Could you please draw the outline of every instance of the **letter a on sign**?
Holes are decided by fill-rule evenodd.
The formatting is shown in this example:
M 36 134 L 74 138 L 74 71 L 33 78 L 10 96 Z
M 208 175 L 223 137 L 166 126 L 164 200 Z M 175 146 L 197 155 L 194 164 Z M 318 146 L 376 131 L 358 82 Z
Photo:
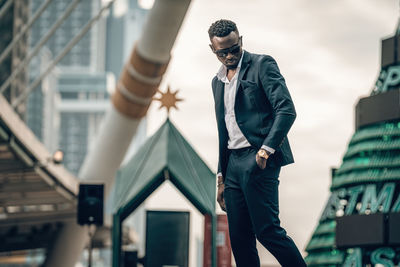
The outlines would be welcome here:
M 343 267 L 362 267 L 362 256 L 361 249 L 359 248 L 355 248 L 347 257 L 343 265 Z

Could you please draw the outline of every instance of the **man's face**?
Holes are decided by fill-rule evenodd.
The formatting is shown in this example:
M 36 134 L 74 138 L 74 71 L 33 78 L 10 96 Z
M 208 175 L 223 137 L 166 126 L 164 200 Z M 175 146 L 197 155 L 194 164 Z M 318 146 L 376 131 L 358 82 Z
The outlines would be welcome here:
M 235 69 L 237 66 L 240 60 L 242 52 L 242 44 L 241 37 L 237 33 L 232 31 L 230 34 L 224 37 L 220 37 L 214 36 L 211 40 L 211 44 L 210 46 L 212 50 L 216 55 L 219 61 L 229 69 Z

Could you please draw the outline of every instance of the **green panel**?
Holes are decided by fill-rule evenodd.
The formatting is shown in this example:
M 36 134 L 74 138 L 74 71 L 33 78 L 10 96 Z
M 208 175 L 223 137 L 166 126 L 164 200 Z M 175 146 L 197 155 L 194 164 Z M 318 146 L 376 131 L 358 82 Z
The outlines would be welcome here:
M 389 136 L 400 135 L 400 123 L 387 123 L 385 124 L 379 124 L 379 125 L 366 128 L 360 130 L 355 133 L 352 138 L 350 142 L 350 144 L 354 144 L 361 141 L 365 141 L 371 139 L 379 139 L 383 140 L 384 136 Z
M 344 154 L 344 159 L 348 158 L 352 156 L 364 153 L 367 155 L 375 151 L 380 151 L 395 150 L 400 149 L 400 139 L 394 139 L 396 140 L 391 140 L 385 141 L 381 140 L 377 140 L 366 142 L 358 143 L 349 147 L 345 155 Z
M 344 257 L 344 253 L 338 250 L 334 249 L 330 250 L 327 250 L 323 252 L 315 253 L 308 255 L 305 259 L 306 262 L 308 266 L 327 266 L 331 265 L 336 266 L 336 264 L 341 264 L 343 261 Z
M 314 233 L 314 235 L 329 234 L 334 234 L 335 232 L 336 222 L 333 220 L 331 221 L 324 222 L 319 224 Z
M 165 168 L 167 164 L 166 157 L 166 142 L 162 137 L 163 133 L 165 136 L 166 132 L 165 127 L 162 127 L 142 146 L 127 164 L 120 168 L 117 174 L 115 185 L 115 194 L 113 203 L 114 211 L 116 211 L 130 201 L 130 199 L 140 192 L 145 186 Z
M 374 155 L 370 157 L 364 157 L 352 158 L 344 161 L 340 168 L 336 171 L 335 175 L 339 175 L 350 171 L 366 169 L 373 168 L 387 168 L 396 167 L 400 166 L 400 156 L 392 156 L 394 157 L 387 156 L 383 157 L 383 156 Z
M 141 185 L 137 187 L 139 189 L 135 192 L 131 192 L 131 195 L 128 196 L 127 201 L 119 210 L 121 214 L 121 220 L 125 220 L 129 215 L 135 211 L 137 207 L 147 199 L 165 180 L 164 172 L 168 172 L 169 171 L 165 170 L 161 172 L 158 175 L 147 181 L 142 183 Z
M 215 211 L 215 184 L 216 186 L 215 176 L 189 144 L 179 133 L 177 129 L 172 125 L 170 125 L 171 129 L 170 134 L 170 139 L 168 151 L 168 165 L 171 171 L 179 184 L 187 191 L 189 199 L 194 198 L 200 200 L 205 209 L 209 212 Z M 191 176 L 191 180 L 187 178 Z
M 335 242 L 335 235 L 326 235 L 322 236 L 319 236 L 313 237 L 309 243 L 306 248 L 307 251 L 315 250 L 316 249 L 331 248 L 334 246 Z
M 382 169 L 378 168 L 374 169 L 369 169 L 348 173 L 341 175 L 335 176 L 333 179 L 331 189 L 335 189 L 342 186 L 348 186 L 352 184 L 367 183 L 378 182 L 391 181 L 400 180 L 400 165 L 399 168 L 394 168 L 388 169 L 384 168 Z

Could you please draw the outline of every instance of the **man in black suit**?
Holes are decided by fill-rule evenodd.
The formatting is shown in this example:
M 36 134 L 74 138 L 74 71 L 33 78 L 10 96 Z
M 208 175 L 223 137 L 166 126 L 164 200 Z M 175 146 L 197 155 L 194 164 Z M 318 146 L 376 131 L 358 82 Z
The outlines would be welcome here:
M 294 242 L 280 225 L 279 215 L 278 192 L 280 167 L 294 162 L 287 136 L 288 132 L 296 117 L 295 109 L 284 80 L 274 59 L 270 56 L 253 54 L 242 50 L 242 39 L 234 22 L 227 20 L 219 20 L 212 24 L 208 31 L 211 43 L 210 47 L 222 65 L 212 82 L 219 139 L 218 187 L 217 200 L 223 210 L 227 211 L 231 244 L 237 267 L 260 267 L 260 262 L 256 246 L 256 239 L 273 254 L 283 267 L 300 267 L 306 265 Z

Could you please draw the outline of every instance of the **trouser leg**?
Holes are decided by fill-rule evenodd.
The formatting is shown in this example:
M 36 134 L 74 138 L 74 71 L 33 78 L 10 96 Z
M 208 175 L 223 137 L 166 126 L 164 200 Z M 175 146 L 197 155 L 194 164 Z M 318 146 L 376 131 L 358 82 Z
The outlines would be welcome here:
M 229 188 L 225 190 L 224 195 L 226 206 L 228 219 L 230 240 L 237 267 L 259 267 L 260 263 L 256 246 L 256 236 L 253 229 L 243 194 L 240 190 Z
M 260 242 L 279 262 L 284 267 L 301 267 L 306 265 L 298 249 L 293 241 L 287 234 L 285 230 L 280 226 L 279 213 L 278 191 L 279 179 L 278 181 L 279 170 L 268 168 L 261 170 L 256 165 L 253 170 L 246 173 L 250 174 L 242 187 L 248 208 L 249 213 L 257 238 Z
M 236 172 L 231 158 L 229 161 L 227 172 L 225 179 L 225 183 L 224 198 L 226 206 L 228 219 L 230 240 L 233 253 L 237 267 L 259 267 L 260 263 L 256 246 L 256 237 L 252 225 L 244 196 L 244 195 L 237 180 Z

